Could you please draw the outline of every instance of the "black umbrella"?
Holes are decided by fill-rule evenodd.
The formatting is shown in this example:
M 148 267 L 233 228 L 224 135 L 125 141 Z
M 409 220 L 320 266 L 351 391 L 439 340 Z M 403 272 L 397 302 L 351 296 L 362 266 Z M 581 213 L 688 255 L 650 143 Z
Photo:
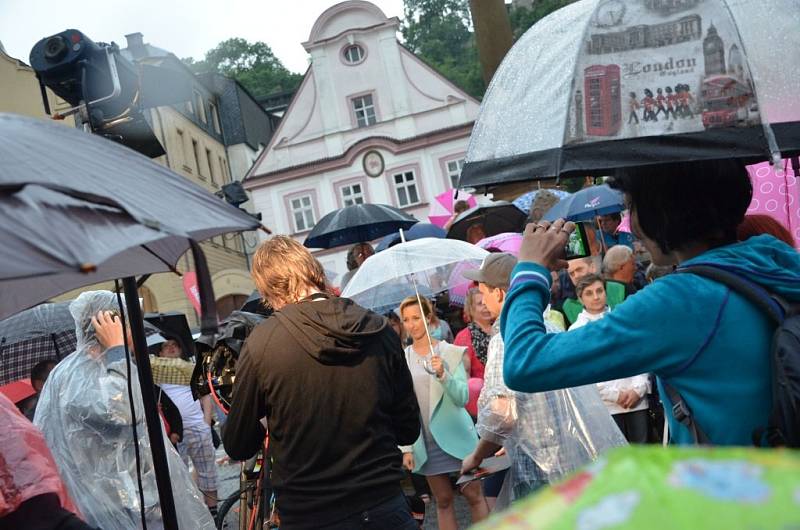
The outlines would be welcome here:
M 147 158 L 114 142 L 42 120 L 0 113 L 0 211 L 5 217 L 0 224 L 0 315 L 9 315 L 65 291 L 122 276 L 141 388 L 152 388 L 152 377 L 134 275 L 173 270 L 180 256 L 192 249 L 201 301 L 201 328 L 206 335 L 216 332 L 216 313 L 208 268 L 198 241 L 229 232 L 254 229 L 261 226 L 254 218 L 214 197 L 209 192 Z M 142 393 L 164 524 L 168 530 L 177 529 L 177 520 L 155 397 L 150 391 Z
M 191 356 L 195 355 L 195 349 L 191 331 L 185 314 L 178 312 L 163 312 L 161 313 L 148 313 L 144 315 L 144 320 L 155 328 L 165 339 L 174 340 L 180 343 L 184 355 Z
M 371 241 L 402 229 L 408 229 L 419 221 L 397 208 L 381 204 L 358 204 L 339 209 L 324 216 L 314 227 L 305 240 L 304 245 L 309 248 L 332 248 L 362 242 Z
M 479 205 L 463 212 L 455 219 L 447 234 L 447 238 L 458 239 L 467 241 L 467 232 L 473 225 L 482 225 L 484 234 L 483 238 L 506 232 L 522 232 L 527 215 L 511 203 L 504 201 L 497 201 L 488 205 Z
M 41 361 L 53 359 L 58 360 L 73 352 L 76 346 L 75 325 L 69 310 L 69 302 L 59 302 L 40 305 L 17 314 L 0 322 L 0 385 L 29 376 L 33 366 Z

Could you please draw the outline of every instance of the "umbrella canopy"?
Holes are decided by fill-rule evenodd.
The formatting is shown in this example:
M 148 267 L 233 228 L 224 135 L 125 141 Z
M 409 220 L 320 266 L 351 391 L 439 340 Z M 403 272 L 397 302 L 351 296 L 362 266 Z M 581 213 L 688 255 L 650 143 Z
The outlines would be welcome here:
M 522 241 L 522 234 L 515 232 L 508 232 L 495 235 L 484 239 L 475 244 L 478 248 L 488 249 L 492 248 L 518 256 Z M 453 284 L 449 291 L 450 302 L 460 306 L 464 304 L 469 287 L 473 282 L 463 277 L 460 273 L 468 268 L 460 265 L 453 270 Z M 456 280 L 458 276 L 461 276 L 461 281 Z
M 421 296 L 431 296 L 448 289 L 454 281 L 458 281 L 461 277 L 453 277 L 452 271 L 461 262 L 472 268 L 477 268 L 488 253 L 482 249 L 462 241 L 425 238 L 396 245 L 382 252 L 369 257 L 359 268 L 341 295 L 348 298 L 367 308 L 396 308 L 403 299 L 414 294 L 414 282 L 418 286 Z
M 448 238 L 466 241 L 470 227 L 480 224 L 483 228 L 483 236 L 487 237 L 506 232 L 522 232 L 527 214 L 509 202 L 503 201 L 497 201 L 487 205 L 477 206 L 466 211 L 459 215 L 451 226 L 447 234 Z
M 523 212 L 529 212 L 532 205 L 538 194 L 544 191 L 547 191 L 552 193 L 562 200 L 572 195 L 568 192 L 561 190 L 546 188 L 548 189 L 539 189 L 525 193 L 514 199 L 512 203 Z
M 0 192 L 0 248 L 0 283 L 3 295 L 0 299 L 0 319 L 75 288 L 116 278 L 174 270 L 177 261 L 190 247 L 190 240 L 198 241 L 228 232 L 255 229 L 261 225 L 254 218 L 220 200 L 199 186 L 134 151 L 100 137 L 42 120 L 5 114 L 0 116 Z
M 145 313 L 144 320 L 155 328 L 159 334 L 164 338 L 160 341 L 155 343 L 152 339 L 147 341 L 149 346 L 170 340 L 174 340 L 180 343 L 182 351 L 185 355 L 193 356 L 195 352 L 193 337 L 185 314 L 178 312 L 165 312 L 161 313 Z
M 33 387 L 29 378 L 26 378 L 18 380 L 0 386 L 0 393 L 4 394 L 10 401 L 16 404 L 36 394 L 36 392 Z
M 336 210 L 324 216 L 313 228 L 303 243 L 307 248 L 321 248 L 325 249 L 363 242 L 371 241 L 402 229 L 407 229 L 419 221 L 402 211 L 391 206 L 380 204 L 357 204 Z
M 783 529 L 800 526 L 800 510 L 789 508 L 797 505 L 800 488 L 800 455 L 795 451 L 748 448 L 668 447 L 641 445 L 616 449 L 567 479 L 513 504 L 509 509 L 474 527 L 478 529 L 504 530 L 537 528 L 542 530 L 611 528 L 626 529 L 724 528 L 729 529 Z
M 622 193 L 605 185 L 593 186 L 580 190 L 569 197 L 561 201 L 545 213 L 543 220 L 552 221 L 562 218 L 575 222 L 588 221 L 593 221 L 596 216 L 620 212 L 624 209 L 624 199 Z
M 431 223 L 443 229 L 454 213 L 455 202 L 465 200 L 470 208 L 475 207 L 477 203 L 476 199 L 470 194 L 463 191 L 452 188 L 445 192 L 436 196 L 431 206 L 428 214 L 428 218 Z
M 796 248 L 800 248 L 800 184 L 798 180 L 800 176 L 800 168 L 792 166 L 789 160 L 784 160 L 781 164 L 773 165 L 766 163 L 750 166 L 748 168 L 753 188 L 753 197 L 746 214 L 763 214 L 768 215 L 776 220 L 786 227 L 794 238 Z
M 445 230 L 434 224 L 428 223 L 417 223 L 404 233 L 405 240 L 408 241 L 425 238 L 445 238 L 447 234 Z M 397 233 L 387 235 L 379 242 L 374 251 L 379 252 L 397 244 L 402 240 L 398 231 Z
M 800 15 L 796 0 L 773 0 L 764 3 L 745 0 L 665 1 L 581 0 L 558 10 L 531 27 L 508 52 L 488 88 L 472 133 L 459 186 L 478 186 L 566 175 L 602 174 L 609 169 L 681 161 L 730 159 L 763 160 L 800 152 L 800 101 L 791 87 L 800 86 L 800 36 L 796 30 Z
M 28 376 L 33 368 L 38 362 L 52 359 L 59 360 L 74 351 L 76 346 L 75 325 L 69 310 L 69 302 L 43 304 L 21 312 L 0 322 L 0 385 Z

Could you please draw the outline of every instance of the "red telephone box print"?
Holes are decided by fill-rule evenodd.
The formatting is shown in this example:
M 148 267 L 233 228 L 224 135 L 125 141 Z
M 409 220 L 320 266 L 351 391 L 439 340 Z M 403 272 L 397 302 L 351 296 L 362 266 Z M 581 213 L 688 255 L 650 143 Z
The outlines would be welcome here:
M 598 136 L 613 136 L 620 132 L 622 113 L 621 105 L 620 80 L 620 67 L 616 65 L 591 65 L 584 70 L 585 125 L 587 134 Z

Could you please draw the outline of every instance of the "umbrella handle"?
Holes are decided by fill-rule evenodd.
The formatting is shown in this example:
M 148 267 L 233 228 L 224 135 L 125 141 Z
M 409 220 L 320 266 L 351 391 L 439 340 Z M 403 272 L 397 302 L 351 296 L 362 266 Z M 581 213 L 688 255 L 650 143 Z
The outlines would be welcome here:
M 423 308 L 415 277 L 415 273 L 410 273 L 411 278 L 420 311 L 422 315 L 422 320 L 429 346 L 430 355 L 432 356 L 434 351 L 431 337 L 426 318 L 425 317 Z M 426 359 L 423 363 L 423 369 L 432 376 L 436 372 L 430 368 L 430 362 Z M 405 243 L 406 241 L 402 227 L 399 231 L 401 243 Z

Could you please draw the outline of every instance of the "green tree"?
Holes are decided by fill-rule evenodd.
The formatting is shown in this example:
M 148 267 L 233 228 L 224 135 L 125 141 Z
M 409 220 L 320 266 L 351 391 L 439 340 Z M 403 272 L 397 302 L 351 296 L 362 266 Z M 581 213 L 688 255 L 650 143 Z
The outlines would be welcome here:
M 486 88 L 482 78 L 470 15 L 468 0 L 404 0 L 404 22 L 401 29 L 405 44 L 409 49 L 434 67 L 443 75 L 474 97 L 481 98 Z
M 554 11 L 555 11 L 577 0 L 536 0 L 531 7 L 516 7 L 511 9 L 509 14 L 514 40 L 518 39 L 523 34 L 533 25 L 540 20 Z
M 215 72 L 236 79 L 257 98 L 273 93 L 288 90 L 295 90 L 301 81 L 303 76 L 289 71 L 273 53 L 270 47 L 264 42 L 257 42 L 251 43 L 242 38 L 232 38 L 222 42 L 206 53 L 204 60 L 196 61 L 192 58 L 183 59 L 184 63 L 197 73 Z

